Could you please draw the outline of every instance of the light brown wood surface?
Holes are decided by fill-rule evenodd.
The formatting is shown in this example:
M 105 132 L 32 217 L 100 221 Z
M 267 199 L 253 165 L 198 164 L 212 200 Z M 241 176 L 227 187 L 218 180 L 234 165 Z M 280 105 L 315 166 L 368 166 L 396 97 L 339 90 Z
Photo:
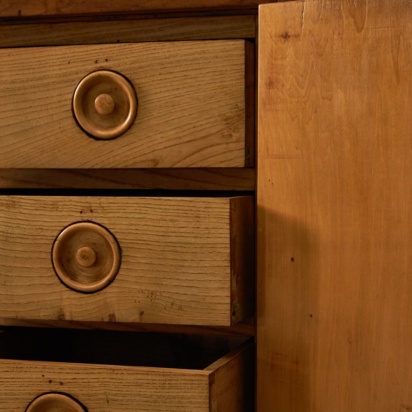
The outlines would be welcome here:
M 154 412 L 167 411 L 194 411 L 205 412 L 209 411 L 209 373 L 204 371 L 192 371 L 188 370 L 108 366 L 81 364 L 68 364 L 24 361 L 14 360 L 0 360 L 1 380 L 0 392 L 2 397 L 0 410 L 12 412 L 24 411 L 29 402 L 36 396 L 47 391 L 64 391 L 75 397 L 90 410 L 103 410 L 112 412 L 128 411 L 133 412 L 137 410 Z
M 412 410 L 412 202 L 412 158 L 411 141 L 412 85 L 411 69 L 412 53 L 412 2 L 403 0 L 327 1 L 308 1 L 261 6 L 259 23 L 258 209 L 257 412 L 402 412 Z
M 219 16 L 217 17 L 176 18 L 88 22 L 74 22 L 50 24 L 28 24 L 0 25 L 0 47 L 11 47 L 84 44 L 122 43 L 152 41 L 160 41 L 228 39 L 254 38 L 256 33 L 256 16 Z
M 200 167 L 243 167 L 248 150 L 245 146 L 245 42 L 240 40 L 203 42 L 176 42 L 6 49 L 0 50 L 0 96 L 2 107 L 0 114 L 0 168 L 88 168 L 121 167 L 125 168 Z M 101 69 L 113 70 L 123 74 L 134 84 L 138 98 L 138 111 L 137 118 L 130 130 L 117 139 L 106 141 L 94 140 L 81 131 L 72 116 L 72 95 L 79 81 L 89 73 Z
M 72 197 L 54 196 L 1 196 L 0 201 L 0 312 L 0 318 L 18 319 L 98 321 L 228 326 L 251 314 L 253 310 L 252 288 L 248 287 L 253 280 L 254 259 L 253 236 L 253 197 L 217 198 Z M 52 267 L 51 251 L 54 240 L 63 228 L 77 221 L 90 221 L 103 225 L 115 236 L 120 245 L 122 257 L 119 273 L 111 284 L 99 292 L 88 294 L 73 291 L 60 282 Z

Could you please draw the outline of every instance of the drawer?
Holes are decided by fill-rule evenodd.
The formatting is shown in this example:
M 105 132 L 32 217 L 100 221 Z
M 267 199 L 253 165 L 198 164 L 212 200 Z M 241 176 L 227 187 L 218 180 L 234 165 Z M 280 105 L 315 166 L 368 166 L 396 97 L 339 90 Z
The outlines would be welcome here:
M 30 196 L 1 196 L 0 204 L 0 318 L 7 319 L 129 322 L 229 326 L 253 313 L 254 251 L 253 196 L 207 198 L 157 197 Z
M 23 412 L 33 399 L 45 394 L 59 393 L 70 396 L 71 402 L 79 402 L 87 411 L 174 412 L 250 412 L 253 408 L 253 346 L 242 338 L 215 338 L 202 336 L 94 331 L 17 329 L 9 328 L 0 334 L 0 411 Z M 30 412 L 39 412 L 45 410 L 58 410 L 55 404 L 56 409 L 33 408 Z M 66 409 L 73 412 L 81 409 Z
M 246 158 L 251 148 L 245 137 L 246 120 L 245 95 L 246 56 L 249 43 L 242 40 L 198 41 L 21 48 L 0 49 L 0 168 L 143 168 L 240 167 L 247 166 Z M 134 89 L 137 99 L 136 105 L 128 103 L 134 92 L 125 92 L 123 86 Z M 114 139 L 110 133 L 125 125 L 124 133 Z M 131 120 L 137 109 L 135 121 Z

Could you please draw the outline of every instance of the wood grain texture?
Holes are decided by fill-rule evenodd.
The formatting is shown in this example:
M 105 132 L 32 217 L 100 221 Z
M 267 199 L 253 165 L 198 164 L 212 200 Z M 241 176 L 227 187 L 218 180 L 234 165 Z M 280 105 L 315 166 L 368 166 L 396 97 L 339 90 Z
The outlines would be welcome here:
M 256 16 L 222 16 L 218 17 L 176 18 L 91 22 L 75 22 L 52 24 L 30 24 L 0 25 L 0 47 L 56 46 L 61 45 L 90 44 L 119 43 L 127 43 L 153 41 L 170 41 L 255 38 L 256 32 Z
M 210 412 L 218 412 L 235 411 L 250 412 L 254 410 L 254 384 L 255 380 L 254 367 L 254 357 L 255 355 L 254 346 L 246 343 L 243 347 L 221 358 L 205 369 L 214 371 L 210 376 L 211 397 L 210 408 Z M 245 354 L 239 357 L 239 353 Z
M 254 191 L 256 181 L 255 168 L 227 168 L 183 169 L 178 168 L 168 169 L 160 169 L 46 169 L 0 169 L 0 189 L 48 189 L 52 188 L 75 189 L 133 189 L 188 190 Z
M 3 106 L 0 112 L 0 168 L 121 168 L 204 167 L 245 167 L 245 42 L 240 40 L 203 42 L 176 42 L 9 49 L 0 50 L 0 97 Z M 131 129 L 119 138 L 109 141 L 94 140 L 81 131 L 72 117 L 72 95 L 79 81 L 87 74 L 100 69 L 114 70 L 126 76 L 134 84 L 138 98 L 138 116 Z
M 161 198 L 123 197 L 2 196 L 0 203 L 0 318 L 60 320 L 185 324 L 227 326 L 240 320 L 236 313 L 247 314 L 243 305 L 250 300 L 247 290 L 232 297 L 230 291 L 242 288 L 245 273 L 242 262 L 253 261 L 253 236 L 243 249 L 234 243 L 243 241 L 234 236 L 254 232 L 234 228 L 240 226 L 253 227 L 253 198 Z M 54 240 L 63 228 L 77 221 L 91 221 L 101 224 L 111 231 L 119 243 L 122 253 L 120 270 L 112 284 L 98 293 L 84 294 L 69 289 L 62 284 L 54 272 L 51 262 L 51 250 Z M 252 212 L 242 215 L 233 223 L 231 216 L 233 203 Z
M 412 409 L 412 299 L 412 214 L 412 160 L 411 137 L 412 87 L 411 69 L 412 49 L 412 2 L 403 0 L 345 1 L 309 1 L 261 6 L 259 25 L 259 50 L 258 218 L 257 396 L 259 412 L 378 411 L 407 411 Z
M 255 74 L 256 70 L 256 59 L 255 42 L 247 41 L 245 44 L 246 48 L 245 49 L 245 115 L 246 119 L 245 124 L 245 164 L 250 167 L 255 166 L 255 162 L 256 154 L 255 156 L 256 126 L 255 120 L 256 114 L 256 87 L 257 83 Z
M 73 396 L 86 406 L 90 410 L 103 410 L 112 412 L 129 411 L 149 411 L 153 412 L 170 411 L 205 412 L 209 411 L 209 391 L 208 372 L 171 369 L 89 365 L 85 364 L 68 364 L 40 362 L 0 360 L 1 378 L 0 392 L 2 399 L 0 410 L 12 412 L 24 411 L 31 400 L 42 393 L 52 391 L 63 391 Z
M 255 258 L 255 225 L 253 224 L 255 215 L 254 202 L 250 196 L 247 204 L 244 197 L 237 197 L 232 199 L 231 204 L 230 216 L 231 238 L 231 295 L 232 321 L 234 325 L 248 316 L 255 314 Z
M 253 363 L 253 351 L 251 345 L 246 344 L 219 359 L 203 370 L 196 367 L 176 368 L 141 366 L 122 366 L 110 363 L 100 364 L 41 361 L 0 359 L 0 366 L 0 410 L 14 412 L 22 411 L 33 398 L 45 392 L 64 392 L 78 399 L 89 411 L 100 410 L 113 412 L 122 411 L 145 411 L 150 412 L 173 411 L 201 412 L 212 411 L 243 412 L 242 404 L 236 403 L 229 405 L 216 396 L 218 392 L 227 391 L 226 396 L 237 397 L 240 389 L 247 387 L 247 383 L 254 379 L 252 375 L 246 375 L 247 370 L 241 366 Z M 146 351 L 150 358 L 156 358 L 154 351 L 165 346 L 157 341 L 152 348 L 142 348 L 138 345 L 137 350 Z M 236 371 L 236 382 L 228 382 L 232 371 Z M 220 376 L 213 384 L 209 383 L 216 375 Z M 249 389 L 249 395 L 244 393 L 243 397 L 252 396 L 254 392 Z M 192 356 L 193 351 L 189 350 L 187 355 Z M 209 407 L 216 404 L 217 409 Z M 84 349 L 91 351 L 92 347 Z M 221 409 L 223 405 L 228 409 Z M 170 346 L 166 346 L 166 352 Z M 164 354 L 160 353 L 160 359 Z
M 248 10 L 255 11 L 259 4 L 272 2 L 269 0 L 172 0 L 127 0 L 106 2 L 102 2 L 98 0 L 52 0 L 2 0 L 0 7 L 0 18 L 19 18 L 52 16 L 81 15 L 112 14 L 155 13 L 167 13 L 179 11 L 204 11 L 223 10 L 227 11 L 232 10 Z

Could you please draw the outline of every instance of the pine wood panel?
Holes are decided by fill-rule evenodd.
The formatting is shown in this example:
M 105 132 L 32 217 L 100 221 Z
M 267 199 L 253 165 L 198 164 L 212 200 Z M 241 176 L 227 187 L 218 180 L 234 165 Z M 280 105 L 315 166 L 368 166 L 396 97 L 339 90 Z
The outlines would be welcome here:
M 256 16 L 221 16 L 218 17 L 176 18 L 89 22 L 75 22 L 51 24 L 30 24 L 0 25 L 0 47 L 9 47 L 87 44 L 122 43 L 153 41 L 168 41 L 226 39 L 254 38 L 256 33 Z
M 247 150 L 245 146 L 245 42 L 240 40 L 206 42 L 178 42 L 10 49 L 0 50 L 0 97 L 2 104 L 0 115 L 0 168 L 88 168 L 121 167 L 125 168 L 198 167 L 244 167 Z M 100 69 L 108 69 L 122 73 L 134 84 L 139 101 L 137 118 L 130 130 L 124 135 L 111 141 L 100 141 L 90 138 L 80 130 L 72 116 L 72 95 L 79 81 L 87 74 Z
M 18 319 L 96 321 L 182 324 L 228 326 L 253 313 L 252 289 L 247 288 L 253 278 L 253 197 L 223 198 L 161 198 L 123 197 L 2 196 L 0 203 L 0 318 Z M 112 284 L 98 292 L 90 294 L 79 293 L 65 287 L 55 274 L 51 262 L 51 248 L 56 237 L 67 225 L 81 221 L 91 221 L 103 225 L 113 233 L 120 245 L 122 256 L 120 270 Z
M 258 203 L 258 229 L 257 386 L 258 412 L 378 411 L 407 411 L 412 409 L 412 271 L 411 256 L 412 238 L 412 161 L 411 138 L 412 87 L 411 69 L 412 47 L 412 2 L 403 0 L 345 1 L 308 1 L 262 6 L 260 10 L 259 30 Z
M 120 411 L 143 411 L 152 412 L 171 411 L 204 412 L 208 411 L 249 412 L 242 403 L 225 404 L 215 393 L 225 388 L 229 397 L 245 399 L 254 395 L 252 391 L 241 393 L 244 388 L 252 386 L 253 375 L 245 373 L 242 365 L 253 363 L 253 345 L 244 344 L 204 369 L 194 368 L 175 368 L 140 366 L 124 366 L 108 364 L 94 364 L 0 359 L 0 395 L 2 400 L 0 410 L 14 412 L 23 411 L 32 399 L 45 392 L 63 392 L 77 398 L 89 411 L 100 410 L 113 412 Z M 237 372 L 235 383 L 228 380 L 233 369 Z M 156 343 L 153 350 L 160 349 L 163 344 Z M 148 353 L 149 358 L 155 357 L 155 353 Z M 215 374 L 219 374 L 220 379 L 215 379 Z M 193 351 L 188 350 L 190 357 Z M 137 350 L 141 349 L 138 344 Z

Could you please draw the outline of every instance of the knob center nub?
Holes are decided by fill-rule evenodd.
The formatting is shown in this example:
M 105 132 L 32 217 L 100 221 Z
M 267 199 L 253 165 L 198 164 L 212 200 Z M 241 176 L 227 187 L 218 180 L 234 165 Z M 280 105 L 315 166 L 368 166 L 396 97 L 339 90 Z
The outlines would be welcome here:
M 96 261 L 96 255 L 95 251 L 91 248 L 87 246 L 83 247 L 82 247 L 77 251 L 76 256 L 76 260 L 79 265 L 87 268 L 92 266 Z
M 99 95 L 98 95 L 95 100 L 95 108 L 97 112 L 101 115 L 107 115 L 111 114 L 114 110 L 115 106 L 115 102 L 113 98 L 109 94 L 103 93 Z

